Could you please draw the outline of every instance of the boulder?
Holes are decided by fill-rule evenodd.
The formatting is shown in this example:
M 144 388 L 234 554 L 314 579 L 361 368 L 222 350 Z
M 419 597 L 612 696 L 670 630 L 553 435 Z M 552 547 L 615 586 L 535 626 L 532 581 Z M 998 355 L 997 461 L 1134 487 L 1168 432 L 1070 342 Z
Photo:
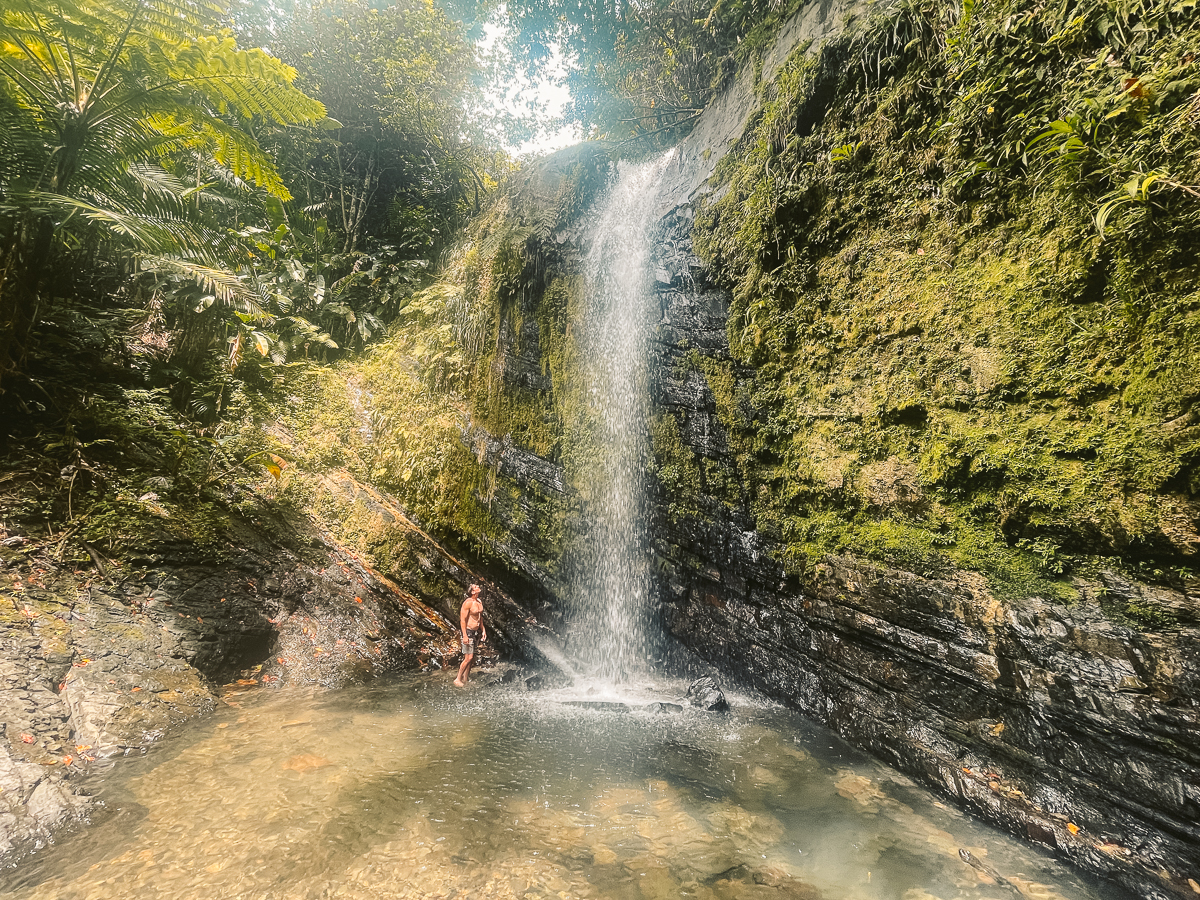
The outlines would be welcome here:
M 707 711 L 724 711 L 729 709 L 729 705 L 723 693 L 718 686 L 714 678 L 706 676 L 693 681 L 687 690 L 686 699 L 691 706 Z
M 662 702 L 655 702 L 649 704 L 645 707 L 646 711 L 654 714 L 673 713 L 682 712 L 684 707 L 676 703 Z

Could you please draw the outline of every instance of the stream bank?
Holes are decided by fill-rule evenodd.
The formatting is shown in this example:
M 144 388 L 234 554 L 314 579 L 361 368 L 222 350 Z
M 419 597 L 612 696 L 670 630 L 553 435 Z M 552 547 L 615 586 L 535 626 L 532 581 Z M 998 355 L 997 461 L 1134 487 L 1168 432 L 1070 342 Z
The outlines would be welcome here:
M 169 540 L 125 548 L 117 561 L 98 555 L 93 568 L 61 561 L 53 545 L 9 533 L 0 542 L 0 688 L 0 856 L 9 861 L 48 843 L 61 828 L 89 819 L 91 775 L 108 773 L 115 758 L 141 753 L 191 719 L 224 705 L 224 686 L 273 688 L 288 685 L 336 686 L 364 681 L 389 672 L 431 671 L 458 665 L 457 603 L 469 582 L 487 584 L 493 613 L 492 643 L 484 655 L 523 659 L 524 621 L 512 601 L 479 573 L 463 565 L 396 510 L 384 493 L 363 487 L 345 472 L 322 476 L 348 516 L 355 511 L 419 555 L 422 562 L 388 576 L 336 538 L 317 518 L 281 513 L 264 500 L 255 515 L 232 514 L 216 541 Z

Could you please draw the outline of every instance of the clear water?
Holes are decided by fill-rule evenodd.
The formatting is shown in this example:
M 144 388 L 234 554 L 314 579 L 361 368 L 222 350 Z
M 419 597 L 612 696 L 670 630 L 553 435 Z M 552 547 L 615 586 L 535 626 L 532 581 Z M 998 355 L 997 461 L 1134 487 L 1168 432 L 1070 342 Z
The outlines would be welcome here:
M 249 694 L 139 759 L 124 760 L 97 791 L 102 807 L 92 826 L 0 875 L 0 893 L 18 900 L 196 900 L 303 900 L 415 898 L 721 898 L 824 898 L 828 900 L 1039 900 L 1100 898 L 1101 893 L 1052 859 L 943 807 L 903 777 L 849 749 L 827 732 L 783 710 L 740 702 L 732 715 L 579 708 L 564 694 L 509 694 L 488 686 L 460 692 L 442 675 L 309 695 L 282 692 Z M 967 847 L 1020 889 L 991 881 L 957 856 Z
M 591 449 L 575 478 L 585 503 L 586 533 L 574 562 L 574 620 L 578 637 L 573 655 L 591 679 L 619 684 L 646 670 L 652 642 L 649 633 L 649 563 L 643 483 L 648 455 L 647 341 L 651 330 L 651 278 L 648 270 L 655 192 L 670 153 L 641 164 L 620 163 L 613 183 L 591 216 L 591 245 L 584 268 L 588 312 L 586 345 L 589 435 L 583 444 Z

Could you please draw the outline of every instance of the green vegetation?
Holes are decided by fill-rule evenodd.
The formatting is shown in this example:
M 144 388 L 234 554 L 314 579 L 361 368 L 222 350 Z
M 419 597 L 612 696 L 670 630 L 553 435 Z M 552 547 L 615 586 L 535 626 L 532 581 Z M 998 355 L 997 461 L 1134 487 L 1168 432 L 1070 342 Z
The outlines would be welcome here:
M 1056 580 L 1106 562 L 1129 566 L 1140 558 L 1184 567 L 1196 548 L 1200 443 L 1193 407 L 1200 400 L 1198 268 L 1194 250 L 1200 237 L 1199 69 L 1193 51 L 1200 28 L 1190 4 L 1088 2 L 1057 11 L 1011 1 L 954 8 L 909 2 L 813 55 L 796 52 L 745 139 L 718 170 L 727 189 L 697 217 L 696 246 L 734 292 L 728 333 L 736 361 L 753 374 L 735 381 L 731 370 L 707 372 L 760 528 L 784 545 L 785 562 L 801 571 L 826 552 L 853 551 L 921 572 L 952 565 L 986 572 L 997 589 L 1070 595 Z
M 64 305 L 74 290 L 72 264 L 117 246 L 164 270 L 190 275 L 211 294 L 242 309 L 254 308 L 257 298 L 222 269 L 223 257 L 232 254 L 227 230 L 213 214 L 227 197 L 210 182 L 212 166 L 219 167 L 231 183 L 251 182 L 276 201 L 290 197 L 275 167 L 249 132 L 235 123 L 257 120 L 270 125 L 311 124 L 324 116 L 323 107 L 291 86 L 295 72 L 261 51 L 239 50 L 232 40 L 214 35 L 222 8 L 210 2 L 111 2 L 10 7 L 0 19 L 0 122 L 5 136 L 0 148 L 0 377 L 19 371 L 46 305 Z
M 489 144 L 474 85 L 478 65 L 466 33 L 500 8 L 490 4 L 324 0 L 308 5 L 203 0 L 35 1 L 0 12 L 0 410 L 5 426 L 4 522 L 80 553 L 162 534 L 216 541 L 231 514 L 270 505 L 316 512 L 386 569 L 412 562 L 396 515 L 354 505 L 337 484 L 377 485 L 434 535 L 485 556 L 512 542 L 553 575 L 563 563 L 600 448 L 584 378 L 582 277 L 565 241 L 606 180 L 613 147 L 591 144 L 521 172 Z M 996 591 L 1071 599 L 1070 578 L 1113 566 L 1165 583 L 1188 577 L 1200 536 L 1200 261 L 1200 23 L 1192 0 L 1090 0 L 1049 10 L 1025 0 L 949 4 L 902 0 L 811 55 L 800 47 L 770 87 L 696 221 L 695 246 L 733 294 L 727 360 L 690 352 L 681 365 L 708 382 L 733 463 L 698 456 L 669 414 L 651 423 L 665 516 L 676 523 L 747 509 L 790 571 L 807 572 L 828 553 L 854 553 L 935 577 L 958 567 L 986 574 Z M 755 66 L 774 29 L 799 3 L 674 1 L 618 6 L 520 1 L 502 7 L 522 62 L 539 70 L 556 41 L 572 60 L 573 118 L 596 134 L 660 145 L 680 137 L 738 65 Z M 519 486 L 504 473 L 525 450 L 561 466 L 572 494 Z M 1127 604 L 1112 613 L 1142 627 L 1168 627 L 1171 610 Z
M 600 0 L 515 0 L 500 7 L 510 53 L 532 73 L 541 72 L 555 60 L 553 47 L 573 62 L 565 75 L 572 97 L 564 118 L 580 125 L 593 138 L 635 140 L 648 146 L 668 146 L 689 131 L 712 96 L 735 71 L 774 36 L 774 28 L 803 5 L 802 0 L 655 0 L 645 3 L 613 3 Z M 489 14 L 495 7 L 487 3 L 476 6 L 464 3 L 458 13 L 468 18 Z
M 339 252 L 367 249 L 372 239 L 386 243 L 406 259 L 436 260 L 471 214 L 476 214 L 508 164 L 476 122 L 474 49 L 458 25 L 435 6 L 421 0 L 394 0 L 382 5 L 353 0 L 320 0 L 311 4 L 296 4 L 282 21 L 269 22 L 273 4 L 249 3 L 238 17 L 240 31 L 253 36 L 298 70 L 298 85 L 323 102 L 340 127 L 335 129 L 274 132 L 271 140 L 303 209 L 324 221 L 340 238 Z
M 437 301 L 420 293 L 451 234 L 481 203 L 510 163 L 471 128 L 466 104 L 475 63 L 462 29 L 429 3 L 393 3 L 376 10 L 349 0 L 298 9 L 248 3 L 231 16 L 227 0 L 91 0 L 58 4 L 32 0 L 0 11 L 0 421 L 4 421 L 5 527 L 52 537 L 63 550 L 74 540 L 116 547 L 126 538 L 167 533 L 210 540 L 251 487 L 270 486 L 281 472 L 283 443 L 255 426 L 302 382 L 322 379 L 320 366 L 381 340 L 393 324 L 414 329 L 406 347 L 433 378 L 452 378 L 454 366 L 434 332 L 414 326 Z M 416 484 L 442 460 L 435 454 L 413 468 L 428 447 L 414 445 L 386 460 L 387 473 Z M 238 48 L 237 36 L 281 55 Z M 402 419 L 418 411 L 398 408 L 382 413 Z

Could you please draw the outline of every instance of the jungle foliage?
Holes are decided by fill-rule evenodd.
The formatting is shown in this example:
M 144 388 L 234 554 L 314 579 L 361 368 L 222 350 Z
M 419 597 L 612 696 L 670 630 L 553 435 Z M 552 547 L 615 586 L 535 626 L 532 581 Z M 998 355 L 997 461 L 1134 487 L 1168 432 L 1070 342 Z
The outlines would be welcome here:
M 0 417 L 4 422 L 4 449 L 29 522 L 54 530 L 61 523 L 99 522 L 114 508 L 128 522 L 158 515 L 134 499 L 148 493 L 180 508 L 217 497 L 232 481 L 278 468 L 266 446 L 239 445 L 240 420 L 286 386 L 306 360 L 328 361 L 378 339 L 403 316 L 453 231 L 479 204 L 509 163 L 468 124 L 464 95 L 476 63 L 462 29 L 429 3 L 397 3 L 378 9 L 348 0 L 289 10 L 272 5 L 268 31 L 253 30 L 255 4 L 231 11 L 226 0 L 29 0 L 0 11 Z M 272 50 L 242 49 L 236 36 L 266 37 Z
M 802 0 L 654 0 L 636 4 L 621 0 L 512 0 L 503 4 L 460 0 L 446 4 L 452 12 L 468 21 L 492 20 L 504 26 L 508 50 L 531 76 L 546 72 L 560 55 L 566 62 L 565 82 L 571 94 L 564 118 L 580 125 L 590 138 L 636 141 L 643 146 L 667 146 L 689 131 L 705 105 L 725 80 L 771 36 L 773 27 L 802 5 Z

